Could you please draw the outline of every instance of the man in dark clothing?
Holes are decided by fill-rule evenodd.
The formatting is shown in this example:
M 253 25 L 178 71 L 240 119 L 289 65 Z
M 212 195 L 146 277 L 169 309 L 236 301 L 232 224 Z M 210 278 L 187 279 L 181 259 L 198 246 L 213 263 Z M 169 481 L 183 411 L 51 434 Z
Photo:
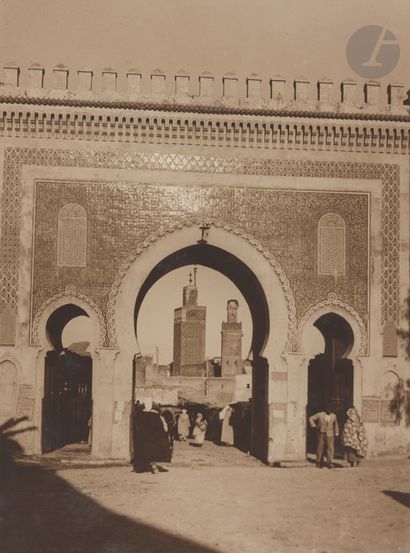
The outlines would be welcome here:
M 167 427 L 167 434 L 168 436 L 171 453 L 172 455 L 174 442 L 175 432 L 175 421 L 173 413 L 168 409 L 166 409 L 162 411 L 162 416 L 166 423 Z
M 151 410 L 146 410 L 134 409 L 133 424 L 133 440 L 134 444 L 133 467 L 135 472 L 143 472 L 149 470 L 154 473 L 158 472 L 157 462 L 170 462 L 171 458 L 171 452 L 165 422 L 161 417 L 158 408 L 153 407 Z

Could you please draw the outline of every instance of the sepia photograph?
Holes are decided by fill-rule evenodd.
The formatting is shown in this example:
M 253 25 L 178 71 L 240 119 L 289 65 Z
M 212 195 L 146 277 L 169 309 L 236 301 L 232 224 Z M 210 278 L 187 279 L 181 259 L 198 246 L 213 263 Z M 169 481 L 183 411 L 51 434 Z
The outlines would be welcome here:
M 410 6 L 407 0 L 103 0 L 0 0 L 0 553 L 410 553 Z

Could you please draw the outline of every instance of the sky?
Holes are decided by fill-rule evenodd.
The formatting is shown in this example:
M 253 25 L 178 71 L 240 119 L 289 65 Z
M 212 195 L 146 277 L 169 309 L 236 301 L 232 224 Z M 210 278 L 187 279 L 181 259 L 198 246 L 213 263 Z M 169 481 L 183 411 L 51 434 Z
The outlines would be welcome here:
M 408 0 L 292 0 L 115 0 L 0 0 L 0 67 L 9 62 L 17 62 L 23 69 L 35 61 L 50 69 L 61 63 L 75 71 L 79 68 L 88 67 L 95 70 L 97 78 L 103 68 L 112 67 L 122 74 L 131 68 L 138 68 L 146 77 L 157 67 L 172 76 L 181 68 L 195 76 L 195 84 L 200 71 L 209 71 L 217 77 L 232 71 L 244 76 L 257 72 L 265 79 L 280 74 L 291 81 L 296 77 L 305 76 L 313 82 L 322 77 L 333 78 L 336 82 L 354 76 L 346 60 L 346 47 L 348 39 L 358 28 L 368 25 L 381 25 L 395 33 L 402 51 L 398 65 L 382 82 L 401 81 L 410 84 L 410 38 L 409 34 L 410 12 Z M 170 77 L 169 87 L 174 83 Z
M 182 287 L 188 283 L 191 266 L 174 270 L 163 277 L 149 290 L 142 304 L 137 323 L 137 333 L 139 346 L 143 355 L 152 354 L 154 355 L 158 346 L 160 364 L 169 364 L 173 358 L 173 331 L 174 309 L 182 305 Z M 221 356 L 221 323 L 226 320 L 226 304 L 228 299 L 237 299 L 239 303 L 238 318 L 242 323 L 243 332 L 242 351 L 243 358 L 247 357 L 250 349 L 252 334 L 252 323 L 249 309 L 242 295 L 233 283 L 222 274 L 206 267 L 198 266 L 197 278 L 198 294 L 198 304 L 207 306 L 206 329 L 206 352 L 207 358 Z M 90 319 L 86 317 L 77 317 L 67 324 L 63 332 L 62 338 L 64 348 L 74 342 L 90 341 L 91 333 Z

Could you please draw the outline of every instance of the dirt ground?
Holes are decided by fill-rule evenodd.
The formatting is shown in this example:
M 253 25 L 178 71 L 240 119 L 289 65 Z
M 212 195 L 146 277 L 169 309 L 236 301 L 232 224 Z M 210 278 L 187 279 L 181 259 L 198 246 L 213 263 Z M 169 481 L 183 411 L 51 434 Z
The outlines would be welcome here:
M 270 468 L 238 451 L 206 443 L 204 449 L 198 450 L 186 444 L 177 444 L 174 463 L 158 475 L 133 473 L 130 466 L 86 466 L 76 467 L 62 463 L 13 463 L 6 469 L 8 476 L 0 493 L 0 552 L 5 553 L 41 552 L 46 553 L 232 553 L 238 551 L 242 553 L 389 553 L 410 551 L 410 484 L 409 480 L 410 458 L 369 460 L 360 468 L 317 469 L 313 464 L 295 468 Z

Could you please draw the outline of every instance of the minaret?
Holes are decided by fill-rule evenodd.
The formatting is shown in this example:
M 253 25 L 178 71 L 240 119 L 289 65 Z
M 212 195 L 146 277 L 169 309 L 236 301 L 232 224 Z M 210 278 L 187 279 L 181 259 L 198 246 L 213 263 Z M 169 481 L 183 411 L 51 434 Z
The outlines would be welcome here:
M 221 341 L 221 376 L 229 376 L 241 374 L 243 373 L 242 347 L 242 322 L 238 322 L 238 314 L 239 302 L 235 299 L 230 299 L 227 303 L 227 322 L 222 322 Z
M 189 284 L 183 287 L 183 306 L 174 310 L 174 354 L 172 376 L 206 376 L 205 342 L 206 306 L 198 306 L 198 291 L 196 279 L 197 271 L 197 266 L 193 270 L 189 275 Z

